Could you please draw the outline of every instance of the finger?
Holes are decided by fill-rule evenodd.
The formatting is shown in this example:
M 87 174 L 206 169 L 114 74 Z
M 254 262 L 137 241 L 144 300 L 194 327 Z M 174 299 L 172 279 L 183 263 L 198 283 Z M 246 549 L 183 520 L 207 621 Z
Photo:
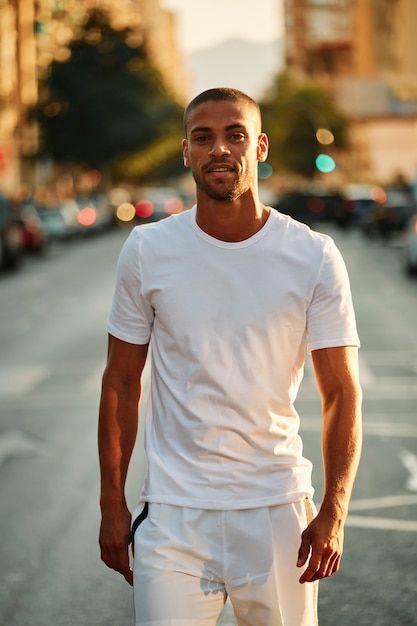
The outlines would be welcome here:
M 110 561 L 110 556 L 107 550 L 103 549 L 101 549 L 101 559 L 107 566 Z
M 325 567 L 325 563 L 323 563 L 323 553 L 313 549 L 307 567 L 301 576 L 299 580 L 300 583 L 308 582 L 312 582 L 320 577 L 319 573 L 322 567 Z
M 318 574 L 320 567 L 320 562 L 316 563 L 312 563 L 310 558 L 310 563 L 301 576 L 299 580 L 300 583 L 302 584 L 306 582 L 312 582 L 317 579 Z
M 307 534 L 303 533 L 302 536 L 302 540 L 298 554 L 297 563 L 296 562 L 297 567 L 301 567 L 306 563 L 310 553 L 310 542 L 309 538 Z
M 341 557 L 339 554 L 335 554 L 329 561 L 325 575 L 327 577 L 329 577 L 336 573 L 339 570 Z
M 310 562 L 309 567 L 305 571 L 301 577 L 300 580 L 301 583 L 306 582 L 314 582 L 322 579 L 331 576 L 338 571 L 340 564 L 341 555 L 335 554 L 329 558 L 323 557 L 321 562 L 313 563 Z
M 130 567 L 122 573 L 123 576 L 130 586 L 133 586 L 133 572 L 131 568 Z
M 102 548 L 101 553 L 101 559 L 107 567 L 116 571 L 125 577 L 129 582 L 131 578 L 130 572 L 131 572 L 129 560 L 129 556 L 128 549 L 124 548 L 119 550 L 114 550 Z

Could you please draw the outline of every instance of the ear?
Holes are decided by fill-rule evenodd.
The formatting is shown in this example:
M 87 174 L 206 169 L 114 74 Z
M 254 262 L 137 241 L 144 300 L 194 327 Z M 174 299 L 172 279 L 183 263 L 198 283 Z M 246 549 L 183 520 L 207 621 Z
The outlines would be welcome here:
M 186 139 L 183 139 L 182 142 L 183 160 L 185 168 L 190 166 L 190 164 L 188 152 L 188 143 Z
M 268 150 L 269 144 L 268 139 L 266 134 L 262 133 L 263 134 L 259 135 L 258 141 L 257 156 L 259 162 L 265 162 L 267 158 L 268 154 Z

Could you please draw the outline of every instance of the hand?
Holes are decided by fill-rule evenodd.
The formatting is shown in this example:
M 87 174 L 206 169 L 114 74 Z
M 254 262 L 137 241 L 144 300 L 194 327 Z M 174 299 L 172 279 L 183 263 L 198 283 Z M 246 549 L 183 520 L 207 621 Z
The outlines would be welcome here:
M 302 540 L 298 555 L 297 567 L 303 567 L 309 558 L 308 565 L 299 580 L 300 583 L 313 582 L 332 575 L 338 571 L 343 550 L 343 542 L 344 536 L 342 520 L 330 514 L 320 511 L 316 518 L 311 522 L 302 534 Z
M 101 560 L 110 568 L 120 573 L 131 586 L 133 586 L 133 572 L 130 566 L 129 551 L 129 545 L 131 541 L 130 533 L 131 515 L 126 506 L 118 504 L 104 510 L 102 508 L 102 519 L 100 529 L 99 543 L 101 550 Z

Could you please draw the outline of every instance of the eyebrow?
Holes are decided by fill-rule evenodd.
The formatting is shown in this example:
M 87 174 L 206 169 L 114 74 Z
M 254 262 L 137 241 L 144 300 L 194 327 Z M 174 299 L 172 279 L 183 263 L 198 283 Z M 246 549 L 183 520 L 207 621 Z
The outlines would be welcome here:
M 209 127 L 199 126 L 190 130 L 190 134 L 201 132 L 211 132 L 213 128 Z M 235 123 L 227 126 L 225 128 L 226 131 L 229 131 L 237 129 L 241 129 L 246 128 L 244 124 L 242 123 Z

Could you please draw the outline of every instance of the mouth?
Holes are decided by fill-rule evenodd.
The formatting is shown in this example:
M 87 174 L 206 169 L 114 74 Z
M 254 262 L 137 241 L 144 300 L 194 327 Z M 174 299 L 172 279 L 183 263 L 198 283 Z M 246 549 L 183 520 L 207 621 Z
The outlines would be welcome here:
M 235 169 L 232 165 L 221 163 L 223 164 L 211 164 L 207 166 L 204 168 L 207 173 L 221 174 L 230 173 L 235 171 Z

